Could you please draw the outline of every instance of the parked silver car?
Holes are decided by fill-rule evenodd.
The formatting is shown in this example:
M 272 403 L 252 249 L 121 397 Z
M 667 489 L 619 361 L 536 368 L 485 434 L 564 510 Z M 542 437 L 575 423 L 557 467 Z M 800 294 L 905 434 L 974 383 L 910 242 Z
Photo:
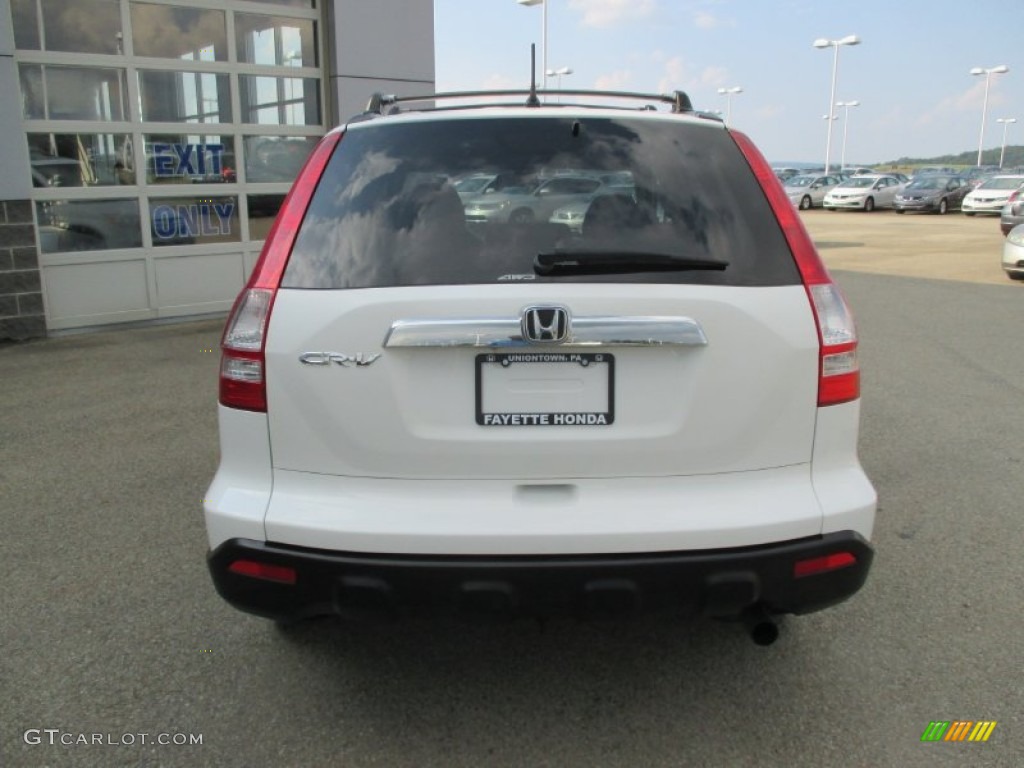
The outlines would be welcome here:
M 784 188 L 791 201 L 796 206 L 801 210 L 805 210 L 815 207 L 820 207 L 826 194 L 840 183 L 840 177 L 833 175 L 825 175 L 803 174 L 789 178 L 784 183 Z
M 824 198 L 823 207 L 831 210 L 844 209 L 856 209 L 870 212 L 878 208 L 893 208 L 896 195 L 903 191 L 906 183 L 892 175 L 865 175 L 854 177 L 831 190 Z
M 1024 225 L 1020 225 L 1011 230 L 1004 243 L 1002 259 L 1002 268 L 1011 280 L 1024 280 Z
M 1022 195 L 1022 190 L 1017 190 L 1011 194 L 1001 211 L 1000 227 L 1003 234 L 1007 235 L 1017 226 L 1024 223 L 1024 195 Z
M 465 201 L 465 220 L 470 223 L 507 222 L 515 224 L 524 224 L 536 221 L 547 221 L 555 210 L 572 202 L 588 200 L 604 186 L 601 180 L 592 176 L 562 175 L 544 179 L 531 188 L 522 191 L 512 190 L 492 193 Z
M 496 192 L 505 191 L 519 183 L 511 173 L 471 173 L 454 180 L 452 184 L 459 196 L 463 201 L 487 194 L 492 194 Z

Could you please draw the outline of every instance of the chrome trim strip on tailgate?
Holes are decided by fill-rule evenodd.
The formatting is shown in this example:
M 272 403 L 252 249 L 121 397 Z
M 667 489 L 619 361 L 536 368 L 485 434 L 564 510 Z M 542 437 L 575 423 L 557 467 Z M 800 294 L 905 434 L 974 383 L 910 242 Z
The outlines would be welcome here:
M 705 346 L 708 342 L 701 324 L 691 318 L 682 316 L 637 316 L 631 317 L 595 316 L 591 317 L 572 317 L 569 337 L 560 346 Z M 518 318 L 481 318 L 425 319 L 402 319 L 393 323 L 383 343 L 385 348 L 408 347 L 469 347 L 492 348 L 527 347 L 538 346 L 522 338 L 521 322 Z

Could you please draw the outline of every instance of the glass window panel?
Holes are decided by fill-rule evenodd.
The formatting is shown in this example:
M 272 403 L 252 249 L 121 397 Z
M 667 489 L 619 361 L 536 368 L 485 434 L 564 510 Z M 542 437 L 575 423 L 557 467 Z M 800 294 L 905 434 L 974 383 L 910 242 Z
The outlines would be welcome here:
M 123 86 L 126 72 L 122 69 L 55 66 L 21 65 L 21 78 L 24 116 L 28 119 L 122 121 L 126 119 L 125 90 Z M 43 99 L 44 92 L 46 97 L 44 108 Z
M 285 78 L 241 75 L 239 79 L 242 115 L 242 122 L 270 125 L 320 125 L 319 79 L 315 78 Z
M 313 137 L 249 136 L 244 138 L 246 178 L 247 182 L 293 182 L 307 157 L 319 140 Z
M 146 172 L 148 184 L 228 183 L 237 181 L 234 141 L 231 137 L 174 134 L 170 135 L 149 135 L 145 137 Z
M 22 64 L 19 68 L 19 75 L 22 95 L 23 115 L 25 119 L 45 119 L 45 107 L 42 69 L 41 65 L 28 65 Z
M 131 19 L 133 34 L 133 51 L 138 56 L 142 56 L 202 61 L 227 61 L 227 39 L 225 13 L 220 11 L 138 3 L 131 3 Z
M 255 15 L 237 13 L 235 19 L 237 55 L 239 61 L 264 65 L 303 67 L 317 67 L 315 26 L 314 21 L 275 16 Z
M 240 231 L 236 197 L 193 196 L 177 198 L 150 198 L 150 208 L 153 242 L 155 246 L 240 242 Z
M 40 248 L 43 253 L 66 251 L 86 251 L 138 247 L 142 246 L 139 206 L 137 199 L 111 199 L 107 200 L 67 200 L 36 202 Z
M 225 74 L 186 72 L 174 72 L 139 70 L 138 76 L 143 121 L 155 122 L 221 123 L 231 121 L 229 76 Z
M 270 195 L 248 195 L 248 210 L 250 237 L 252 241 L 264 240 L 269 232 L 275 220 L 277 214 L 285 198 L 285 194 L 274 194 Z
M 57 51 L 109 54 L 123 54 L 119 0 L 41 0 L 46 50 Z
M 40 50 L 40 39 L 36 4 L 35 0 L 11 0 L 11 8 L 14 36 L 16 48 L 22 50 Z
M 314 8 L 315 4 L 314 0 L 251 0 L 252 2 L 256 2 L 270 4 L 303 8 Z
M 68 187 L 122 185 L 135 185 L 134 158 L 130 137 L 123 134 L 29 134 L 28 141 L 33 185 L 37 187 Z

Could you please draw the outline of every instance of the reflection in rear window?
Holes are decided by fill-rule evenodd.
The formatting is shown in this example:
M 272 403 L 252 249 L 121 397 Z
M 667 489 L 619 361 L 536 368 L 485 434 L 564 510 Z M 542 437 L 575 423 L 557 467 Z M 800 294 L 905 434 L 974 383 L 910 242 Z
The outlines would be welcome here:
M 324 173 L 299 232 L 282 284 L 291 288 L 358 288 L 412 285 L 487 283 L 524 280 L 549 281 L 698 283 L 754 286 L 799 284 L 799 275 L 764 194 L 731 137 L 718 125 L 671 119 L 593 117 L 584 115 L 564 117 L 474 118 L 425 122 L 370 122 L 348 129 Z M 535 255 L 563 250 L 665 255 L 728 262 L 726 270 L 661 271 L 539 277 L 532 269 Z

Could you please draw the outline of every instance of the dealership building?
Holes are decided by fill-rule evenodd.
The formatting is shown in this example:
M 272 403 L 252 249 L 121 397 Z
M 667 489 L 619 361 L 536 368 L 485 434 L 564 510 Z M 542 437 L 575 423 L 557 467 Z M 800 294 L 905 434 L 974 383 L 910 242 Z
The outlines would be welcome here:
M 371 93 L 424 94 L 434 90 L 433 4 L 431 0 L 0 0 L 0 178 L 0 340 L 34 338 L 58 331 L 226 312 L 249 272 L 292 180 L 320 135 L 364 108 Z

